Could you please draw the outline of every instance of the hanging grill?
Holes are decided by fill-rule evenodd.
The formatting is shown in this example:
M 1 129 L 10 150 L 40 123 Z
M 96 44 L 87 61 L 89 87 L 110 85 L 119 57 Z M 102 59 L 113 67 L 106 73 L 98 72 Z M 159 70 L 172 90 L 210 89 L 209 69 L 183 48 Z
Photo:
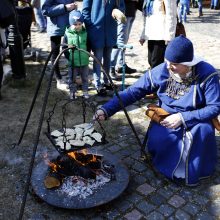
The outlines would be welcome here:
M 23 216 L 30 182 L 31 182 L 34 190 L 37 195 L 49 204 L 59 207 L 76 209 L 89 208 L 104 204 L 118 197 L 126 188 L 128 184 L 129 180 L 129 174 L 126 168 L 112 155 L 107 155 L 105 151 L 103 154 L 104 158 L 111 164 L 112 164 L 116 167 L 115 172 L 116 181 L 112 181 L 107 185 L 102 188 L 101 192 L 96 193 L 88 199 L 84 200 L 76 197 L 68 199 L 65 197 L 60 197 L 59 194 L 55 194 L 53 190 L 46 189 L 43 184 L 43 181 L 48 172 L 49 167 L 43 161 L 39 164 L 33 169 L 38 144 L 44 118 L 44 116 L 55 69 L 57 63 L 64 52 L 69 49 L 73 50 L 77 49 L 86 53 L 90 56 L 98 63 L 99 63 L 104 73 L 109 80 L 117 97 L 132 130 L 141 148 L 141 153 L 146 156 L 146 153 L 144 147 L 146 142 L 142 143 L 133 125 L 125 108 L 117 90 L 110 76 L 105 71 L 100 61 L 93 55 L 82 49 L 78 48 L 75 46 L 65 45 L 68 47 L 63 50 L 60 53 L 57 57 L 53 65 L 44 98 L 41 113 L 39 118 L 39 122 L 34 143 L 33 152 L 30 163 L 28 174 L 21 205 L 19 215 L 19 220 L 21 220 Z M 13 147 L 20 145 L 22 140 L 33 109 L 35 103 L 40 89 L 43 78 L 45 75 L 46 68 L 50 59 L 52 55 L 53 51 L 51 51 L 46 61 L 43 69 L 29 110 L 19 139 L 17 143 L 13 144 Z M 54 139 L 51 135 L 50 125 L 50 121 L 53 114 L 52 110 L 47 121 L 48 125 L 48 130 L 46 134 L 52 144 L 59 153 L 59 155 L 63 155 L 68 152 L 64 144 L 64 149 L 59 148 L 54 141 Z M 105 136 L 106 138 L 106 134 L 101 124 L 98 122 L 103 131 L 102 138 L 102 143 L 106 143 Z M 70 152 L 71 151 L 79 150 L 79 147 L 71 146 Z M 63 132 L 67 131 L 64 128 L 62 131 Z M 149 167 L 152 168 L 152 167 L 149 163 Z M 85 116 L 83 120 L 85 123 Z M 81 148 L 86 147 L 86 145 Z M 65 119 L 64 122 L 65 125 Z
M 102 145 L 107 143 L 106 138 L 106 133 L 101 123 L 97 119 L 96 121 L 102 133 L 100 133 L 93 127 L 88 127 L 89 123 L 85 123 L 86 121 L 87 112 L 86 112 L 88 108 L 92 110 L 93 114 L 95 114 L 96 108 L 92 102 L 85 100 L 82 96 L 82 116 L 83 120 L 81 124 L 72 126 L 69 128 L 67 127 L 66 118 L 67 107 L 70 105 L 75 104 L 75 102 L 71 100 L 57 100 L 54 105 L 52 109 L 49 113 L 49 116 L 47 120 L 47 132 L 45 132 L 47 137 L 55 148 L 60 154 L 65 154 L 69 152 L 90 148 L 95 146 Z M 53 118 L 56 108 L 60 102 L 64 102 L 61 106 L 62 110 L 62 120 L 61 127 L 57 130 L 51 131 L 51 122 Z
M 77 101 L 67 100 L 57 100 L 49 114 L 47 121 L 47 130 L 46 135 L 59 154 L 59 155 L 49 160 L 48 158 L 36 166 L 33 171 L 31 181 L 34 192 L 44 201 L 54 206 L 70 209 L 82 209 L 94 207 L 104 204 L 118 197 L 127 187 L 129 180 L 129 174 L 126 168 L 116 157 L 105 152 L 100 152 L 95 149 L 93 150 L 90 148 L 107 143 L 106 138 L 106 133 L 102 125 L 99 121 L 96 121 L 96 125 L 100 131 L 101 138 L 98 140 L 91 135 L 98 133 L 95 128 L 86 129 L 89 123 L 86 123 L 86 119 L 88 114 L 87 110 L 91 110 L 94 115 L 97 107 L 91 102 L 82 98 L 82 123 L 68 128 L 67 123 L 66 115 L 69 106 L 74 105 Z M 90 136 L 94 143 L 92 144 L 85 143 L 81 146 L 75 146 L 72 144 L 68 147 L 67 143 L 71 143 L 71 139 L 68 140 L 70 131 L 77 128 L 83 130 L 81 137 L 78 141 L 82 141 L 83 137 L 88 136 L 88 130 L 90 130 Z M 60 129 L 53 131 L 51 128 L 51 122 L 52 122 L 59 103 L 62 110 L 62 121 Z M 57 143 L 57 138 L 55 133 L 62 134 L 61 139 L 64 144 L 62 149 Z M 71 136 L 73 139 L 80 136 L 80 135 L 75 134 Z M 84 125 L 85 130 L 81 129 Z

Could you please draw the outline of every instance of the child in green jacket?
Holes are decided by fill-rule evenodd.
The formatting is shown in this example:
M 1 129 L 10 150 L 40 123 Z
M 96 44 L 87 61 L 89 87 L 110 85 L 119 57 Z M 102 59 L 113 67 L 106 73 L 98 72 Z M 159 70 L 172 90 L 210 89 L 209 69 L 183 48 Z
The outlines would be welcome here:
M 68 71 L 69 77 L 68 84 L 69 82 L 70 95 L 70 99 L 76 99 L 75 94 L 77 90 L 76 79 L 77 74 L 80 74 L 82 81 L 83 96 L 87 99 L 89 98 L 88 91 L 88 78 L 89 66 L 88 68 L 89 60 L 89 56 L 84 52 L 77 50 L 72 51 L 71 49 L 65 53 L 65 57 L 68 59 L 69 63 L 69 67 Z M 76 10 L 73 11 L 69 13 L 69 20 L 70 26 L 66 29 L 64 37 L 63 43 L 66 43 L 70 45 L 74 45 L 78 48 L 82 49 L 87 50 L 87 33 L 83 24 L 84 19 L 80 11 Z

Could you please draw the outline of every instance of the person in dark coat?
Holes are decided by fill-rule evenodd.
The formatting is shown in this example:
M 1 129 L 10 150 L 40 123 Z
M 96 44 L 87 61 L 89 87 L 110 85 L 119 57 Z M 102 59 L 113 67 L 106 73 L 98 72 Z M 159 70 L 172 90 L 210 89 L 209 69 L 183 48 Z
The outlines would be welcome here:
M 98 60 L 103 61 L 103 65 L 106 72 L 109 73 L 110 69 L 111 52 L 114 45 L 116 45 L 117 35 L 117 24 L 116 20 L 112 17 L 112 13 L 113 9 L 117 8 L 123 12 L 124 10 L 124 0 L 114 0 L 110 1 L 104 0 L 83 0 L 83 6 L 82 13 L 84 17 L 84 21 L 88 35 L 88 42 L 95 56 Z M 103 79 L 104 83 L 102 86 L 101 81 L 101 68 L 99 64 L 95 62 L 93 62 L 94 83 L 97 90 L 98 95 L 106 95 L 106 89 L 111 89 L 110 85 L 106 76 L 104 75 Z
M 77 2 L 76 4 L 74 0 L 42 0 L 42 12 L 44 16 L 47 16 L 47 32 L 50 37 L 51 45 L 51 49 L 55 51 L 52 55 L 52 62 L 53 64 L 55 60 L 58 55 L 60 50 L 57 46 L 60 45 L 61 41 L 61 37 L 64 36 L 65 31 L 67 26 L 69 26 L 69 12 L 77 8 Z M 60 73 L 59 65 L 57 65 L 55 69 L 55 71 L 57 82 L 57 88 L 61 90 L 68 91 L 68 86 L 62 79 L 62 77 Z
M 0 99 L 2 98 L 1 95 L 1 87 L 4 73 L 3 71 L 2 54 L 2 48 L 5 48 L 6 46 L 6 39 L 5 30 L 9 25 L 14 24 L 15 20 L 15 9 L 13 5 L 13 2 L 9 0 L 1 0 L 0 3 L 0 11 L 1 9 L 0 16 Z

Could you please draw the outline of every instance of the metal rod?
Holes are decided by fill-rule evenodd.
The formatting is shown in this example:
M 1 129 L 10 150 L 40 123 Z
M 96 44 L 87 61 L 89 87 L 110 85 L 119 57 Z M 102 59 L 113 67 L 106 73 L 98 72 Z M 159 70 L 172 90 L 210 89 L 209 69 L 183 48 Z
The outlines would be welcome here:
M 24 210 L 27 198 L 28 191 L 32 173 L 34 163 L 37 149 L 38 144 L 44 118 L 44 114 L 45 112 L 49 94 L 53 78 L 55 67 L 60 57 L 68 48 L 66 48 L 60 52 L 55 61 L 53 64 L 48 83 L 47 89 L 45 94 L 42 108 L 39 121 L 37 132 L 35 139 L 34 144 L 32 155 L 29 167 L 29 169 L 24 192 L 20 209 L 19 216 L 18 220 L 22 220 L 24 212 Z
M 29 188 L 32 172 L 38 145 L 43 122 L 48 99 L 52 82 L 55 69 L 55 67 L 61 56 L 66 50 L 72 49 L 72 50 L 76 49 L 80 51 L 82 51 L 86 53 L 94 59 L 101 67 L 104 73 L 108 79 L 115 93 L 115 94 L 119 100 L 119 104 L 120 104 L 123 110 L 131 128 L 141 148 L 142 154 L 143 152 L 146 156 L 146 152 L 144 150 L 143 146 L 139 137 L 128 114 L 116 88 L 115 87 L 113 82 L 109 74 L 107 74 L 102 65 L 100 61 L 93 55 L 86 51 L 82 49 L 80 49 L 74 46 L 66 45 L 68 47 L 62 50 L 57 57 L 54 63 L 53 64 L 50 74 L 50 78 L 49 79 L 48 84 L 44 98 L 38 126 L 36 135 L 35 137 L 33 150 L 31 159 L 29 167 L 28 174 L 26 182 L 23 196 L 19 214 L 19 220 L 22 220 L 23 216 Z M 33 107 L 32 107 L 29 112 L 28 117 L 29 115 L 27 122 L 28 122 Z M 34 98 L 32 104 L 34 105 L 35 101 Z M 45 66 L 45 68 L 48 63 L 48 61 Z M 36 93 L 37 95 L 38 91 L 36 91 L 35 95 Z M 26 125 L 24 131 L 25 131 L 27 124 Z M 39 90 L 38 86 L 37 90 Z M 51 55 L 52 51 L 50 54 Z
M 12 144 L 13 147 L 20 145 L 21 142 L 25 133 L 26 129 L 27 126 L 33 109 L 39 92 L 42 82 L 43 79 L 45 74 L 46 68 L 51 57 L 53 52 L 53 50 L 52 50 L 49 55 L 45 63 L 39 80 L 36 88 L 34 96 L 32 100 L 32 102 L 27 115 L 24 126 L 20 135 L 19 141 L 16 143 Z
M 143 144 L 140 139 L 131 120 L 124 105 L 120 96 L 110 76 L 105 70 L 103 67 L 102 63 L 92 54 L 82 49 L 78 48 L 76 48 L 77 50 L 82 51 L 86 53 L 94 59 L 101 67 L 103 71 L 103 72 L 109 81 L 119 101 L 119 103 L 121 107 L 124 112 L 130 126 L 136 138 L 138 143 L 141 148 L 141 152 L 147 159 L 147 154 L 144 148 Z M 152 169 L 152 166 L 149 162 L 148 164 L 150 168 L 151 167 Z

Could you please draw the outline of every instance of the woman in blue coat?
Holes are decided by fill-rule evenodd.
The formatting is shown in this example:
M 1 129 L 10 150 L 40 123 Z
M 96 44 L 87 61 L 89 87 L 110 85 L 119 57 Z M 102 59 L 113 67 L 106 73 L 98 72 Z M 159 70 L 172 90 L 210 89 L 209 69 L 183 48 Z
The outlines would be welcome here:
M 83 0 L 83 8 L 82 13 L 84 17 L 84 21 L 88 35 L 88 42 L 95 56 L 96 56 L 101 62 L 103 58 L 103 65 L 106 72 L 109 73 L 110 69 L 110 61 L 112 48 L 116 45 L 117 35 L 117 22 L 113 19 L 112 14 L 113 9 L 117 8 L 123 12 L 124 10 L 124 0 Z M 101 83 L 101 70 L 100 65 L 95 62 L 93 62 L 94 83 L 96 88 L 99 95 L 105 95 L 106 93 L 105 88 L 110 89 L 108 80 L 105 76 L 103 77 L 105 89 Z
M 133 85 L 119 94 L 125 106 L 129 105 L 146 96 L 146 94 L 157 93 L 159 101 L 158 105 L 170 114 L 165 119 L 158 123 L 152 121 L 148 129 L 147 144 L 148 151 L 152 155 L 153 163 L 157 170 L 169 178 L 174 179 L 183 179 L 187 185 L 197 185 L 200 179 L 210 176 L 214 171 L 217 160 L 217 150 L 215 136 L 215 129 L 211 120 L 220 114 L 220 94 L 219 77 L 214 67 L 201 59 L 194 57 L 193 46 L 190 40 L 181 35 L 170 42 L 166 48 L 165 57 L 166 61 L 153 69 L 148 71 Z M 111 116 L 121 109 L 118 99 L 116 96 L 105 104 L 95 113 L 101 121 Z
M 50 37 L 51 45 L 51 49 L 55 51 L 54 52 L 52 56 L 52 62 L 53 64 L 55 60 L 58 55 L 60 50 L 56 47 L 61 44 L 61 37 L 64 36 L 65 30 L 66 28 L 69 24 L 69 12 L 77 8 L 77 4 L 72 0 L 44 0 L 43 4 L 42 5 L 42 11 L 43 15 L 47 16 L 47 32 Z M 59 68 L 58 64 L 55 69 L 55 71 L 57 82 L 57 88 L 64 90 L 68 89 L 67 88 L 67 85 L 62 79 Z

